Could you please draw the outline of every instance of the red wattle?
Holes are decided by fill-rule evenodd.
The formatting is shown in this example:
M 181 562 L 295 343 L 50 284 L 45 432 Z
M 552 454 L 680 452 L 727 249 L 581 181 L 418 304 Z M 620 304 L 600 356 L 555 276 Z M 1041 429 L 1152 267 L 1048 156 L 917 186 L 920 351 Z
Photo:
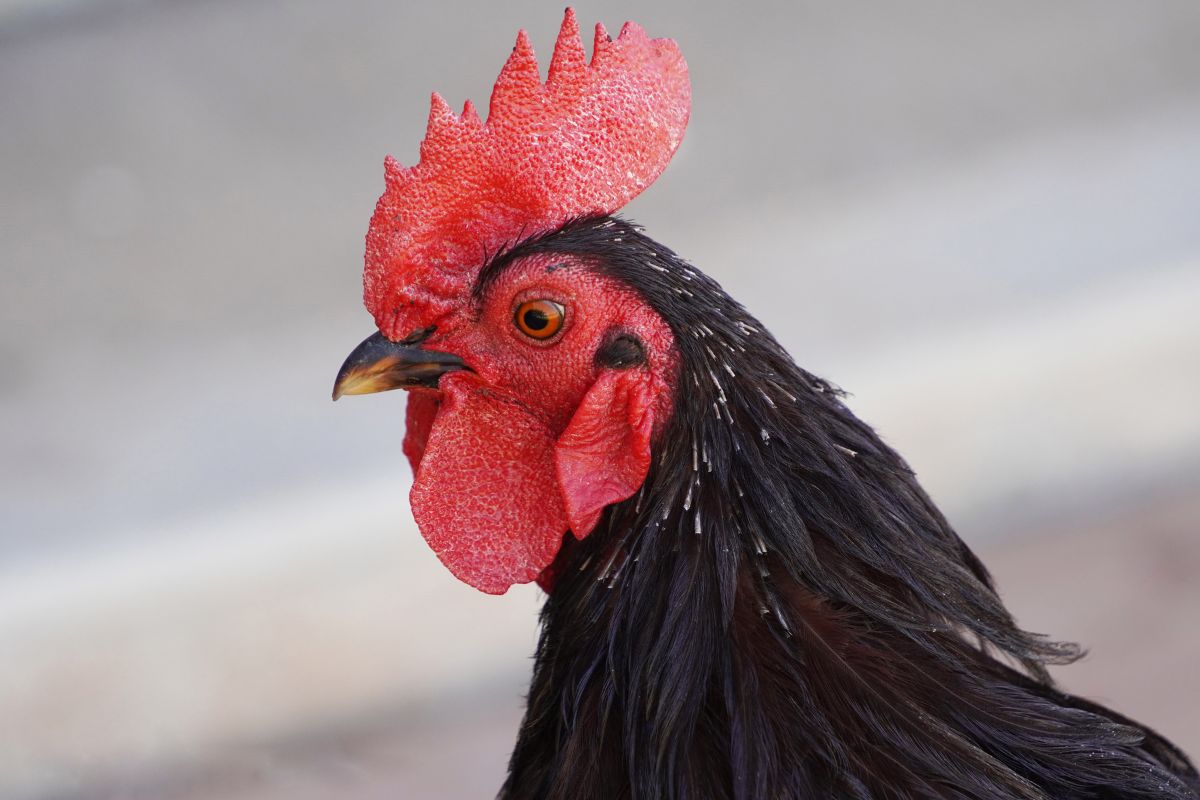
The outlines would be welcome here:
M 439 394 L 433 392 L 414 390 L 409 393 L 406 408 L 406 426 L 402 449 L 410 464 L 415 479 L 440 402 Z
M 442 379 L 443 396 L 425 442 L 410 497 L 413 513 L 423 537 L 446 567 L 461 580 L 485 593 L 502 594 L 514 584 L 532 581 L 554 560 L 568 523 L 555 476 L 553 435 L 541 422 L 513 399 L 502 397 L 479 385 L 473 376 L 453 375 Z M 427 406 L 414 412 L 419 416 L 429 411 Z

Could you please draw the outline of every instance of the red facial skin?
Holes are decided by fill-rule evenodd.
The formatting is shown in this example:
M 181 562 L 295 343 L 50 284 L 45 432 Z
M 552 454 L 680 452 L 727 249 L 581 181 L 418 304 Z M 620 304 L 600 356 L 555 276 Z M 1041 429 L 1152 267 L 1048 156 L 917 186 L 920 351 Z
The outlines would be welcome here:
M 513 263 L 490 287 L 480 307 L 466 297 L 460 307 L 439 319 L 437 331 L 422 346 L 459 355 L 473 371 L 444 375 L 437 391 L 419 389 L 410 395 L 404 451 L 413 466 L 412 509 L 423 536 L 451 573 L 481 591 L 501 595 L 513 584 L 536 580 L 552 562 L 568 529 L 580 540 L 592 531 L 604 507 L 634 495 L 649 469 L 651 439 L 670 414 L 673 377 L 678 363 L 669 326 L 633 291 L 569 257 L 538 255 Z M 542 299 L 555 301 L 567 309 L 562 330 L 547 340 L 530 339 L 514 322 L 515 311 L 523 302 Z M 595 353 L 616 332 L 636 336 L 643 344 L 647 362 L 620 370 L 596 364 Z

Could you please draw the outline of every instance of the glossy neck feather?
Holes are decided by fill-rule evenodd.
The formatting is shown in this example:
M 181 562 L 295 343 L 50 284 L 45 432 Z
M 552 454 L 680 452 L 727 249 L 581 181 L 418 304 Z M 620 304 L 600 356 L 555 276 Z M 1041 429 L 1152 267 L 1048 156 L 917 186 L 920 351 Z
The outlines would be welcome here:
M 545 603 L 529 705 L 501 798 L 1195 798 L 1195 771 L 1176 748 L 1150 730 L 1051 686 L 1045 667 L 1077 658 L 1076 649 L 1018 629 L 998 598 L 985 569 L 921 489 L 906 464 L 842 404 L 838 390 L 799 368 L 761 325 L 711 280 L 622 220 L 578 220 L 535 246 L 592 257 L 598 270 L 631 284 L 673 329 L 680 357 L 673 417 L 654 442 L 652 470 L 639 494 L 609 509 L 594 532 L 580 543 L 567 536 L 554 567 L 555 587 Z

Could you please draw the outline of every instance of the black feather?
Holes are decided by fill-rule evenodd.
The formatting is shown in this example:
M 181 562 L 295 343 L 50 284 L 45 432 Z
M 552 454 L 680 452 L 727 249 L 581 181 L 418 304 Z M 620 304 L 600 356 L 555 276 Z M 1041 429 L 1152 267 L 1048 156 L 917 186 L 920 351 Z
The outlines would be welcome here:
M 540 251 L 574 256 L 637 290 L 671 327 L 681 356 L 673 417 L 656 441 L 652 469 L 639 495 L 609 509 L 595 532 L 581 543 L 568 536 L 553 569 L 557 581 L 544 610 L 528 707 L 500 798 L 629 798 L 960 798 L 983 799 L 1198 798 L 1198 775 L 1183 753 L 1153 731 L 1096 704 L 1060 692 L 1051 684 L 1045 665 L 1071 662 L 1079 650 L 1018 628 L 994 591 L 987 571 L 928 498 L 903 460 L 841 403 L 839 390 L 799 368 L 763 327 L 715 283 L 626 221 L 602 218 L 581 220 L 511 248 L 483 271 L 479 291 L 509 262 Z M 616 336 L 596 356 L 615 367 L 628 366 L 641 351 Z

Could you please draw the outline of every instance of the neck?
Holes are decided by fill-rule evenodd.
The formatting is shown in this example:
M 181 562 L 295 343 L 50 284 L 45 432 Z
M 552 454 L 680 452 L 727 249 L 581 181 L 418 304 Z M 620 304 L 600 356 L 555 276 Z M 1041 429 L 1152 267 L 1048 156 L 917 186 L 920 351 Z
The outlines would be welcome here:
M 1122 797 L 1194 797 L 1171 770 L 1187 773 L 1187 762 L 1164 740 L 1098 707 L 1053 689 L 1044 666 L 1073 659 L 1077 651 L 1018 629 L 996 595 L 984 568 L 928 499 L 903 461 L 846 409 L 833 387 L 798 368 L 762 327 L 708 279 L 679 261 L 670 272 L 655 271 L 653 281 L 681 280 L 680 289 L 705 307 L 686 317 L 707 323 L 674 330 L 680 353 L 679 393 L 671 421 L 658 437 L 655 463 L 640 493 L 611 509 L 586 541 L 567 540 L 553 567 L 554 587 L 545 605 L 529 705 L 502 798 L 1104 797 L 1093 789 L 1111 786 Z M 682 298 L 680 292 L 656 285 L 642 288 L 647 297 Z

